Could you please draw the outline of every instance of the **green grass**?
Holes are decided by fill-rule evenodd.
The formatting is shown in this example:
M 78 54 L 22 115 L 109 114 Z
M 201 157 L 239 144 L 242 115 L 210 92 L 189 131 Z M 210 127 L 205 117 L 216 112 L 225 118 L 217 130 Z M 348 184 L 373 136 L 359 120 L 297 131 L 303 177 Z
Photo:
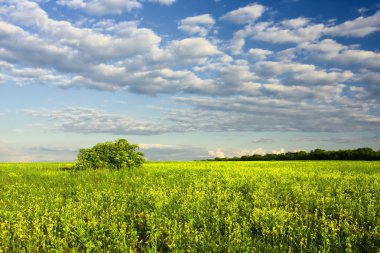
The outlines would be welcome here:
M 380 252 L 380 162 L 352 162 L 330 161 L 319 162 L 306 161 L 302 162 L 180 162 L 146 163 L 143 168 L 129 171 L 112 171 L 106 170 L 73 172 L 59 169 L 70 165 L 56 163 L 0 164 L 0 252 Z

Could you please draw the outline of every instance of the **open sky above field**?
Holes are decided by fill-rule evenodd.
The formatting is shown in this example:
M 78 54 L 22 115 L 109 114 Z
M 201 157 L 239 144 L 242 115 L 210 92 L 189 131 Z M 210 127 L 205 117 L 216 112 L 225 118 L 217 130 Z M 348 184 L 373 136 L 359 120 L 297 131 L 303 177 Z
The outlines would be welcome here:
M 74 160 L 79 148 L 88 147 L 100 142 L 122 138 L 139 144 L 150 160 L 182 160 L 251 154 L 316 149 L 340 149 L 364 147 L 380 149 L 380 1 L 356 0 L 317 1 L 301 0 L 234 1 L 229 0 L 35 0 L 0 0 L 0 161 L 21 161 Z

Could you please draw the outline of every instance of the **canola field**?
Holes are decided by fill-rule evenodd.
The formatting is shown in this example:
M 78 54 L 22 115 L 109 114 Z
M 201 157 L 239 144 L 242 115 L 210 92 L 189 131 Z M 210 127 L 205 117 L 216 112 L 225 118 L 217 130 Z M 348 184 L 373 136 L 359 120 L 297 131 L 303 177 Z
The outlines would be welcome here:
M 304 161 L 286 162 L 156 162 L 146 163 L 143 168 L 126 171 L 95 170 L 87 171 L 72 171 L 61 169 L 71 165 L 55 163 L 0 164 L 0 252 L 380 252 L 380 162 Z

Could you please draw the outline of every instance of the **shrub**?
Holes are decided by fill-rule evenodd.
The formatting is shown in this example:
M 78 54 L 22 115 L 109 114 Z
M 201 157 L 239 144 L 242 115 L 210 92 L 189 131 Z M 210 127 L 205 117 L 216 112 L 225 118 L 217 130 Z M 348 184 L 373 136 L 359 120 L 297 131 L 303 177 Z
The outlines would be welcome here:
M 119 139 L 113 142 L 98 143 L 94 147 L 87 149 L 80 149 L 77 158 L 76 168 L 81 170 L 86 169 L 96 169 L 107 168 L 117 170 L 135 168 L 141 166 L 145 160 L 143 153 L 138 151 L 138 145 L 134 144 L 130 144 L 127 140 L 123 139 Z

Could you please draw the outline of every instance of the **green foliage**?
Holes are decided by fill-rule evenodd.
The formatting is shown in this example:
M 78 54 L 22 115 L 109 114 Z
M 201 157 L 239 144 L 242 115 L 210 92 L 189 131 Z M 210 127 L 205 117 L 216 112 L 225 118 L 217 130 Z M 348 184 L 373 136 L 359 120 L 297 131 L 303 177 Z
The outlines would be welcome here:
M 62 166 L 71 167 L 67 164 L 0 164 L 0 252 L 314 252 L 380 252 L 380 162 L 299 161 L 295 162 L 208 162 L 146 163 L 141 170 L 88 170 L 80 171 L 60 170 Z
M 127 140 L 123 139 L 119 139 L 113 142 L 108 142 L 96 144 L 95 146 L 90 149 L 81 149 L 78 154 L 77 158 L 77 162 L 75 168 L 80 170 L 87 169 L 96 169 L 107 168 L 115 170 L 119 170 L 140 167 L 143 163 L 145 161 L 143 153 L 138 151 L 138 145 L 134 144 L 130 144 Z
M 313 150 L 308 153 L 304 151 L 294 152 L 289 152 L 281 154 L 269 154 L 261 155 L 255 154 L 251 156 L 248 155 L 240 157 L 226 158 L 215 158 L 214 161 L 282 161 L 305 160 L 353 160 L 376 161 L 380 161 L 380 151 L 375 151 L 370 148 L 359 148 L 352 150 L 346 150 L 328 151 L 321 149 L 317 149 Z

